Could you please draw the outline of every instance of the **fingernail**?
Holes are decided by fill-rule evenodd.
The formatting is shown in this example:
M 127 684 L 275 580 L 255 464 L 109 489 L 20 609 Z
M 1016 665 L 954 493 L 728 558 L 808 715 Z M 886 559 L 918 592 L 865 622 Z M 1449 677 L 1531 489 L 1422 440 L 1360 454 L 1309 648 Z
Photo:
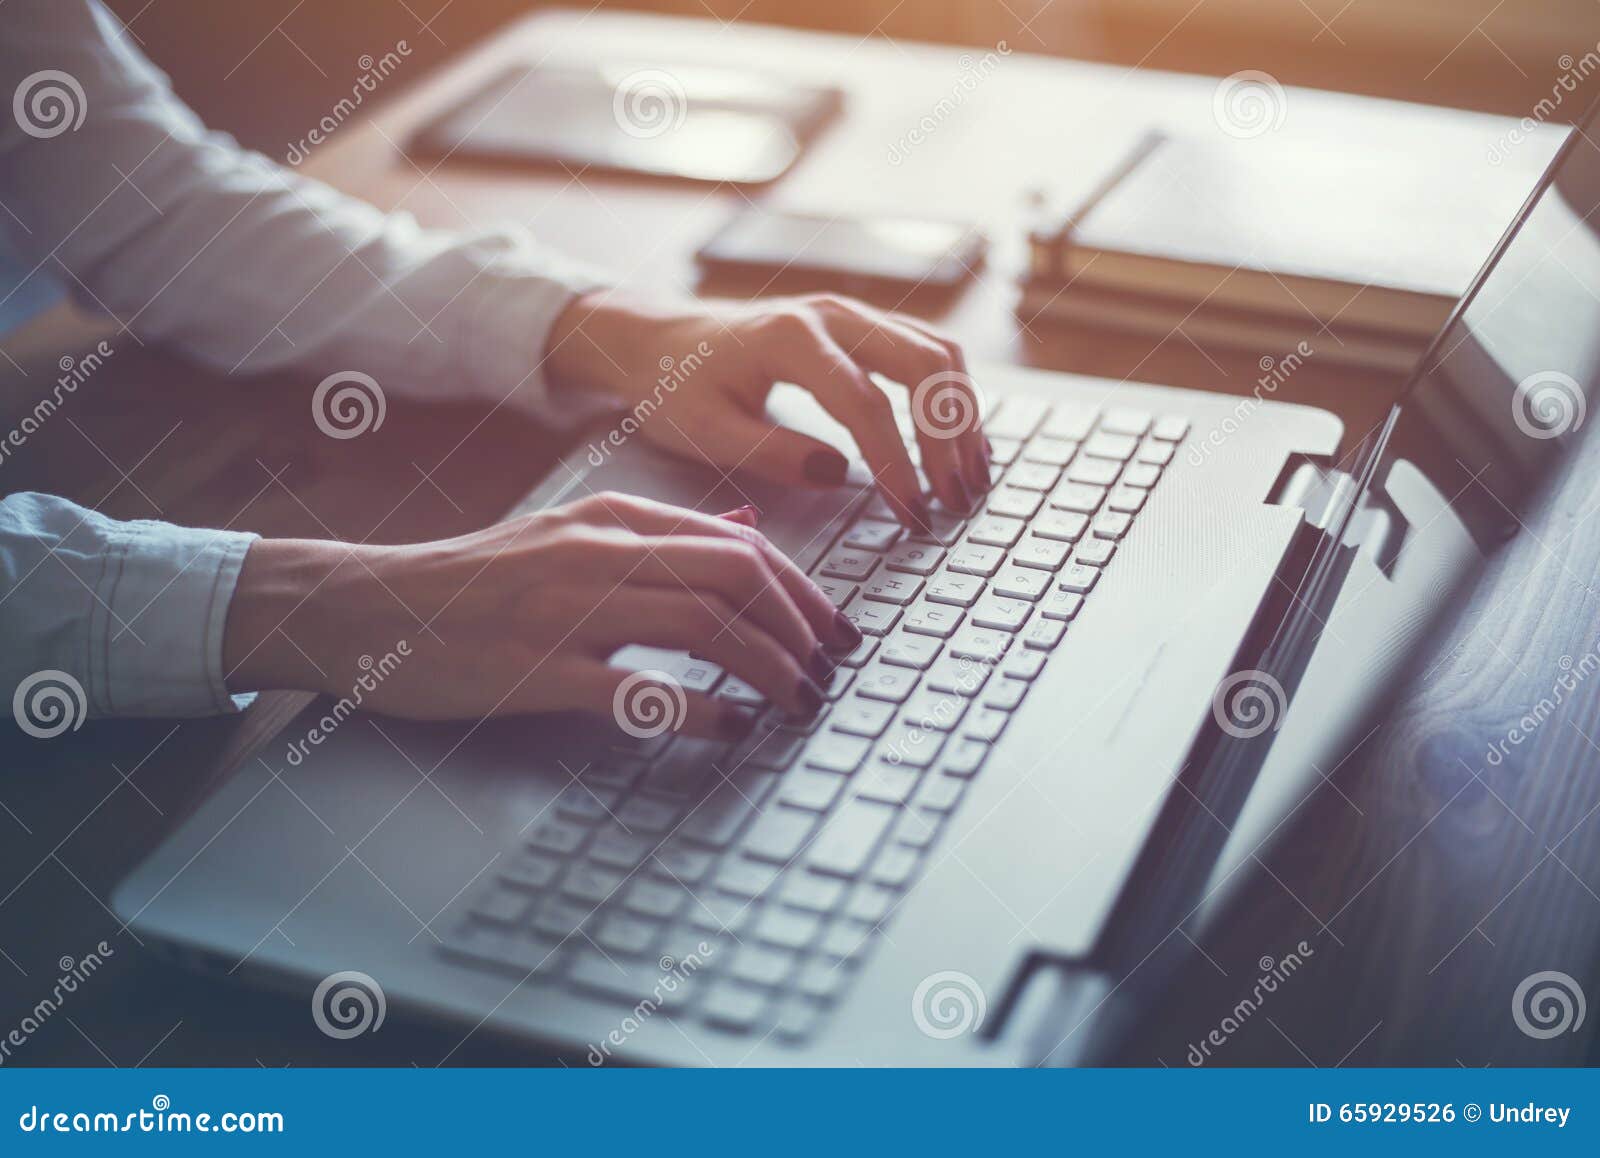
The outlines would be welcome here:
M 836 633 L 842 647 L 853 650 L 863 642 L 864 636 L 858 627 L 841 611 L 836 611 L 834 625 Z
M 826 652 L 822 646 L 818 644 L 807 661 L 807 671 L 819 685 L 824 685 L 830 681 L 837 664 Z
M 973 449 L 965 455 L 967 467 L 967 484 L 974 497 L 986 493 L 989 488 L 989 470 L 982 452 Z
M 752 730 L 756 718 L 754 714 L 743 711 L 731 705 L 724 705 L 719 711 L 717 722 L 717 730 L 720 736 L 731 741 L 737 741 L 746 738 Z
M 919 530 L 931 534 L 932 530 L 931 523 L 931 510 L 926 500 L 919 495 L 910 505 L 909 509 L 913 519 Z
M 809 679 L 803 678 L 796 683 L 795 699 L 802 716 L 807 717 L 813 716 L 822 709 L 824 701 L 823 693 L 818 686 Z
M 740 522 L 753 527 L 758 524 L 762 513 L 759 508 L 750 503 L 720 514 L 715 517 L 730 521 Z
M 809 454 L 803 464 L 803 472 L 806 479 L 815 484 L 823 486 L 838 486 L 844 482 L 848 469 L 848 464 L 845 458 L 836 452 L 821 450 Z
M 959 510 L 963 512 L 970 511 L 975 502 L 975 495 L 972 488 L 959 471 L 950 473 L 950 486 L 955 492 L 958 497 Z

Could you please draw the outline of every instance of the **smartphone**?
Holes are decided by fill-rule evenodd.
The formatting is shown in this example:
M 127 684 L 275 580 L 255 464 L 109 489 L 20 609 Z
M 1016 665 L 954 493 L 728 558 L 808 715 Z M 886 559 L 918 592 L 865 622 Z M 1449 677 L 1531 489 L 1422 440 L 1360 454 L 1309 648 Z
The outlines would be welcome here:
M 979 268 L 987 251 L 987 239 L 972 225 L 944 220 L 894 216 L 834 217 L 754 207 L 743 210 L 717 232 L 696 254 L 703 271 L 774 280 L 781 276 L 787 285 L 801 280 L 814 287 L 856 291 L 872 288 L 951 290 Z

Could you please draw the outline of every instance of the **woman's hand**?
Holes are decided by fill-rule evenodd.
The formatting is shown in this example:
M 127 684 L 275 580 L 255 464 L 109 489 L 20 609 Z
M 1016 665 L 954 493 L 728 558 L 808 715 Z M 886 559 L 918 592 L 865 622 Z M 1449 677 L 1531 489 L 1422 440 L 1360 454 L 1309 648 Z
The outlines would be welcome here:
M 790 713 L 810 715 L 823 703 L 821 687 L 835 666 L 825 652 L 853 648 L 862 637 L 806 576 L 755 529 L 748 507 L 718 518 L 620 494 L 601 494 L 453 539 L 410 546 L 356 546 L 327 542 L 260 540 L 248 552 L 229 611 L 223 648 L 229 689 L 294 688 L 347 696 L 357 678 L 404 640 L 404 657 L 362 696 L 365 709 L 415 718 L 465 718 L 574 709 L 615 716 L 619 687 L 630 674 L 605 662 L 627 643 L 690 650 L 735 674 Z M 727 703 L 687 692 L 682 731 L 732 739 L 748 727 L 749 719 Z
M 909 388 L 924 472 L 934 492 L 949 509 L 965 511 L 989 487 L 989 453 L 981 427 L 978 403 L 959 346 L 913 319 L 826 294 L 741 305 L 684 304 L 681 308 L 657 308 L 605 292 L 578 298 L 558 320 L 549 341 L 548 374 L 559 386 L 610 397 L 630 408 L 649 399 L 652 409 L 639 428 L 645 437 L 669 449 L 730 469 L 738 465 L 786 485 L 834 486 L 843 482 L 847 463 L 835 450 L 798 432 L 775 426 L 763 415 L 766 398 L 775 382 L 790 382 L 805 388 L 849 431 L 891 505 L 907 523 L 927 525 L 928 513 L 920 482 L 885 394 L 867 375 L 874 371 Z M 695 367 L 667 392 L 660 387 L 663 365 L 681 366 L 692 354 Z

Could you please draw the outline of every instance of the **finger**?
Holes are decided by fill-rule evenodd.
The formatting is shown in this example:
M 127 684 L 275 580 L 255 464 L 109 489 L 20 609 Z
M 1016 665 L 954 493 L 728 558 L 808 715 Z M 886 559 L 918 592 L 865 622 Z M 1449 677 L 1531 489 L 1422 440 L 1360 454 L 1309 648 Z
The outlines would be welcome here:
M 866 373 L 820 325 L 807 325 L 801 336 L 790 342 L 774 343 L 765 353 L 774 359 L 765 366 L 772 378 L 792 381 L 811 392 L 827 412 L 847 429 L 867 462 L 882 493 L 903 523 L 924 530 L 929 528 L 929 514 L 917 474 L 902 439 L 888 397 L 867 377 Z
M 753 504 L 747 504 L 733 510 L 721 513 L 714 517 L 753 528 L 758 525 L 761 514 L 760 510 Z
M 648 738 L 670 732 L 733 741 L 744 738 L 755 724 L 756 713 L 741 710 L 737 705 L 686 689 L 642 673 L 614 667 L 595 660 L 572 665 L 564 675 L 561 697 L 563 707 L 591 713 L 615 724 L 619 729 L 637 738 Z
M 889 316 L 943 346 L 955 365 L 955 369 L 965 383 L 971 395 L 970 401 L 972 420 L 957 441 L 963 478 L 968 490 L 979 496 L 991 489 L 992 450 L 982 428 L 984 400 L 971 379 L 960 344 L 918 319 L 896 312 Z
M 729 602 L 714 593 L 627 585 L 611 600 L 613 613 L 587 621 L 575 634 L 581 643 L 607 655 L 628 643 L 690 651 L 733 673 L 794 715 L 811 716 L 820 708 L 824 698 L 817 682 L 804 671 L 791 652 L 753 620 L 742 616 Z
M 784 485 L 829 488 L 843 485 L 849 465 L 844 456 L 828 444 L 730 405 L 703 420 L 704 445 L 698 453 L 725 467 L 743 469 Z
M 831 676 L 834 665 L 825 653 L 818 636 L 758 548 L 736 539 L 682 535 L 640 540 L 649 554 L 632 575 L 631 582 L 694 592 L 711 592 L 724 598 L 741 617 L 751 619 L 785 647 L 815 681 L 824 682 Z
M 803 571 L 759 531 L 722 519 L 641 497 L 609 492 L 575 503 L 573 510 L 589 520 L 625 528 L 641 535 L 660 536 L 683 534 L 728 538 L 745 543 L 759 551 L 819 638 L 827 640 L 834 649 L 850 650 L 861 644 L 862 634 Z
M 970 505 L 969 486 L 961 442 L 979 422 L 976 397 L 966 376 L 963 365 L 943 343 L 896 317 L 844 299 L 824 298 L 818 308 L 828 330 L 860 365 L 903 384 L 911 394 L 911 413 L 923 460 L 923 467 L 936 494 L 952 509 L 965 509 Z

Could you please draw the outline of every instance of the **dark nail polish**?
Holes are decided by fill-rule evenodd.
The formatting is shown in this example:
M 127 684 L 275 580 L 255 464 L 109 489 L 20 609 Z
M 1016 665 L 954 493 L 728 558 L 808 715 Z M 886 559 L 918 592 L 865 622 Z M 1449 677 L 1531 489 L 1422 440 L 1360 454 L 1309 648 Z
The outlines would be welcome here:
M 809 679 L 801 679 L 796 686 L 796 700 L 800 713 L 804 717 L 813 716 L 822 709 L 824 702 L 824 696 L 819 687 Z
M 949 485 L 957 497 L 957 510 L 963 513 L 971 510 L 975 502 L 975 496 L 973 490 L 966 479 L 958 472 L 952 472 Z
M 818 645 L 807 660 L 806 670 L 819 685 L 824 685 L 831 679 L 837 664 L 826 652 L 822 646 Z
M 971 450 L 965 456 L 968 488 L 975 498 L 987 492 L 990 486 L 989 468 L 985 457 L 981 450 Z
M 836 452 L 820 450 L 808 455 L 803 464 L 803 474 L 808 481 L 821 486 L 838 486 L 844 482 L 848 469 L 848 464 L 845 458 Z
M 862 643 L 864 636 L 860 629 L 841 611 L 836 611 L 834 623 L 836 635 L 842 648 L 853 650 Z
M 753 728 L 757 716 L 730 705 L 724 705 L 719 712 L 717 722 L 717 731 L 722 738 L 732 741 L 738 741 L 747 737 Z

